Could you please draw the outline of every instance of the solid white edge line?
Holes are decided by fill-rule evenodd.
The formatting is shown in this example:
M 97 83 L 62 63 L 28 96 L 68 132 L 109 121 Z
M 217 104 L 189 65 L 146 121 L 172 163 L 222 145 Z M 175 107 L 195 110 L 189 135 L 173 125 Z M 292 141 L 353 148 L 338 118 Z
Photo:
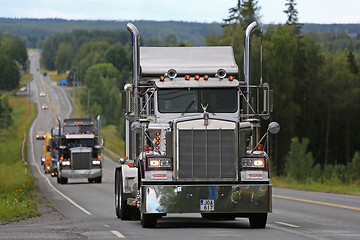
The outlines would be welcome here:
M 112 233 L 119 238 L 124 238 L 126 237 L 119 232 L 114 230 L 112 230 L 111 233 Z
M 40 108 L 39 104 L 37 104 L 38 108 L 38 113 L 39 113 L 31 126 L 29 131 L 29 137 L 31 145 L 32 156 L 32 160 L 34 164 L 37 168 L 40 175 L 46 179 L 50 187 L 52 187 L 56 192 L 67 200 L 76 207 L 85 213 L 89 215 L 93 215 L 91 213 L 76 203 L 71 199 L 54 187 L 52 183 L 50 182 L 49 178 L 46 177 L 45 174 L 43 174 L 35 160 L 34 149 L 33 139 L 33 135 L 31 134 L 30 133 L 33 133 L 33 129 L 35 124 L 40 116 Z
M 275 223 L 286 226 L 294 228 L 299 228 L 299 226 L 295 225 L 282 222 L 275 222 Z

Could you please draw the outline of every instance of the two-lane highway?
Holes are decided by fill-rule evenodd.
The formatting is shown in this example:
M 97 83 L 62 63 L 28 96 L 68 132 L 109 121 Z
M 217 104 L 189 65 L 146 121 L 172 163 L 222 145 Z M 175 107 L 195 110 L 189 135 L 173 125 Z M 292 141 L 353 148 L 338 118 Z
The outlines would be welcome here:
M 29 55 L 33 80 L 31 84 L 32 101 L 37 103 L 38 115 L 30 130 L 28 152 L 29 163 L 36 178 L 41 192 L 46 196 L 49 203 L 61 216 L 56 219 L 49 219 L 31 224 L 20 223 L 0 226 L 0 239 L 116 239 L 120 238 L 133 239 L 271 239 L 360 239 L 360 197 L 346 195 L 310 192 L 276 188 L 273 189 L 273 213 L 269 214 L 268 223 L 266 229 L 251 229 L 247 219 L 238 219 L 231 221 L 211 221 L 201 218 L 200 214 L 172 214 L 159 220 L 155 229 L 143 229 L 138 221 L 122 221 L 116 218 L 114 206 L 114 171 L 118 164 L 104 156 L 103 182 L 99 184 L 89 184 L 87 179 L 69 179 L 69 183 L 62 185 L 57 183 L 56 179 L 44 173 L 40 160 L 43 142 L 35 139 L 34 134 L 39 130 L 48 131 L 57 124 L 56 117 L 63 119 L 71 115 L 72 107 L 64 87 L 56 86 L 48 76 L 44 76 L 40 71 L 39 52 L 30 51 Z M 49 106 L 48 111 L 40 108 L 45 104 Z M 46 92 L 46 97 L 38 96 L 41 91 Z

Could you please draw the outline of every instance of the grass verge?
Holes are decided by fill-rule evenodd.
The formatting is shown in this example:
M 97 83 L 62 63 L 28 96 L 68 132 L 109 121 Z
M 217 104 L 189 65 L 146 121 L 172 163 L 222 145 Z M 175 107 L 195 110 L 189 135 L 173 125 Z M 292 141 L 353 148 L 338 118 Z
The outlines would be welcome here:
M 29 167 L 25 176 L 25 164 L 22 160 L 22 144 L 25 132 L 27 134 L 30 126 L 36 116 L 35 108 L 33 104 L 29 104 L 24 98 L 9 95 L 9 102 L 13 110 L 13 115 L 14 123 L 7 129 L 0 129 L 0 221 L 6 221 L 23 219 L 39 215 L 38 214 L 38 208 L 33 191 L 36 187 L 34 177 Z M 27 144 L 27 136 L 24 150 L 25 156 L 24 158 L 27 162 L 27 152 L 26 148 Z
M 360 197 L 360 182 L 355 183 L 347 185 L 342 183 L 334 182 L 329 181 L 322 183 L 311 181 L 310 181 L 306 183 L 300 183 L 294 180 L 289 179 L 284 177 L 272 176 L 271 180 L 271 184 L 275 187 L 281 187 L 295 189 L 299 190 L 312 191 L 332 193 L 359 195 Z

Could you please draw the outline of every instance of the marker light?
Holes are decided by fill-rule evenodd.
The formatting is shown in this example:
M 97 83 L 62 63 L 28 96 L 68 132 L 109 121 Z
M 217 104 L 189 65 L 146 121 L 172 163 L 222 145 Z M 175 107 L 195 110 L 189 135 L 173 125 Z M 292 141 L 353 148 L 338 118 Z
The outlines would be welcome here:
M 196 81 L 199 81 L 200 77 L 199 75 L 196 75 L 195 78 Z
M 209 77 L 208 75 L 205 75 L 204 78 L 205 81 L 208 81 Z
M 101 155 L 99 155 L 96 157 L 100 160 L 101 159 Z
M 234 77 L 232 76 L 231 77 L 230 75 L 229 80 L 231 83 L 234 79 Z
M 185 78 L 185 80 L 190 80 L 190 76 L 188 75 L 186 75 Z
M 160 76 L 160 81 L 163 82 L 165 78 L 164 76 Z
M 263 144 L 259 144 L 257 147 L 257 150 L 262 151 L 264 150 L 264 148 Z

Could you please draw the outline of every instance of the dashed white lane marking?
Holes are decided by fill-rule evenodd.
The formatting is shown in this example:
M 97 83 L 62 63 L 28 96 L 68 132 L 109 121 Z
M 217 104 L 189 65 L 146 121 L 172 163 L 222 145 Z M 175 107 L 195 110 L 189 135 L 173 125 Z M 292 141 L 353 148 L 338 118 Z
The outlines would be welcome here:
M 295 228 L 299 228 L 299 226 L 287 223 L 281 222 L 276 222 L 274 223 L 278 224 L 290 227 Z
M 114 230 L 112 230 L 111 233 L 112 233 L 119 238 L 124 238 L 126 237 L 119 232 Z

